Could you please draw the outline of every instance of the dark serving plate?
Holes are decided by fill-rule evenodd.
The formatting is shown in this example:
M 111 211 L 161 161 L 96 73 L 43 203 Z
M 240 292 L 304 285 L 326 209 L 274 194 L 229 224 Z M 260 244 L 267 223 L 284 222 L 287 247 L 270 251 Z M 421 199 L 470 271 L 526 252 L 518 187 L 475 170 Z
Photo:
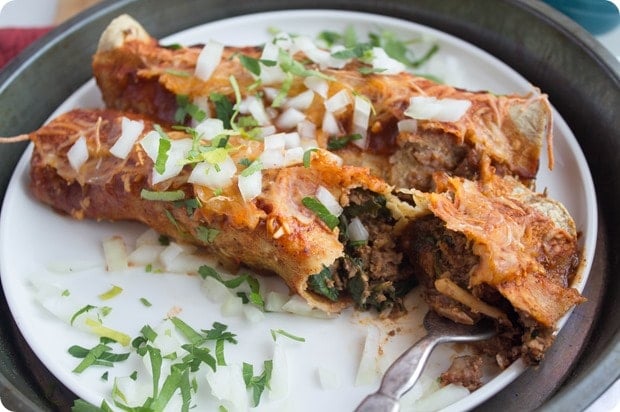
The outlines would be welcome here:
M 573 131 L 589 163 L 598 196 L 599 220 L 597 247 L 592 269 L 584 294 L 589 300 L 575 310 L 541 365 L 529 369 L 514 382 L 478 408 L 483 411 L 564 410 L 584 410 L 620 376 L 620 323 L 615 314 L 620 312 L 620 187 L 620 118 L 620 63 L 581 27 L 541 2 L 510 0 L 273 0 L 251 1 L 195 0 L 120 0 L 105 1 L 52 31 L 0 72 L 0 136 L 18 135 L 38 128 L 64 99 L 91 77 L 90 60 L 95 50 L 99 35 L 112 18 L 121 13 L 129 13 L 144 25 L 151 34 L 160 37 L 207 22 L 238 15 L 274 10 L 307 8 L 344 9 L 375 13 L 409 20 L 435 28 L 459 37 L 489 52 L 511 66 L 549 95 L 552 102 Z M 0 396 L 7 407 L 15 411 L 69 410 L 75 396 L 51 375 L 29 349 L 14 323 L 3 295 L 0 290 Z M 2 200 L 14 168 L 26 143 L 0 146 L 0 200 Z

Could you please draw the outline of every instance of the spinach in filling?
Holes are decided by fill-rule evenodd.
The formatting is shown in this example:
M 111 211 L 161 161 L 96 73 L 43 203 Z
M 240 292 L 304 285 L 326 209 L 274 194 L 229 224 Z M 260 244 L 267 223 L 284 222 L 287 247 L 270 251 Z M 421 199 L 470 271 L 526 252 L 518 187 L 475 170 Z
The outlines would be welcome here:
M 409 268 L 403 264 L 403 256 L 398 247 L 399 243 L 393 233 L 395 221 L 386 205 L 385 197 L 358 188 L 349 195 L 351 201 L 340 217 L 340 240 L 345 246 L 344 256 L 340 258 L 330 267 L 326 267 L 320 272 L 311 276 L 308 281 L 309 289 L 335 302 L 341 295 L 347 295 L 354 301 L 357 308 L 363 310 L 375 309 L 383 314 L 403 311 L 402 297 L 415 286 L 416 282 Z M 370 234 L 367 242 L 353 241 L 349 239 L 347 228 L 349 221 L 356 217 L 360 219 Z

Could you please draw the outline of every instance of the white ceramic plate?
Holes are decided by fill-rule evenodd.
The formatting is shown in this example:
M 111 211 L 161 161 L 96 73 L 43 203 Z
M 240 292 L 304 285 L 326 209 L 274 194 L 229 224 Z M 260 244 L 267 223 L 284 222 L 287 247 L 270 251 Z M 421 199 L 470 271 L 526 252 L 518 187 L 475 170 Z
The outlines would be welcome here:
M 273 401 L 266 392 L 259 410 L 352 410 L 364 397 L 378 387 L 381 372 L 409 345 L 423 335 L 421 320 L 426 308 L 415 290 L 406 301 L 411 313 L 396 322 L 381 322 L 373 316 L 347 311 L 335 319 L 323 320 L 269 312 L 262 322 L 252 323 L 242 317 L 223 317 L 219 306 L 205 297 L 197 277 L 171 274 L 148 274 L 140 267 L 121 273 L 105 273 L 101 241 L 112 235 L 121 235 L 130 247 L 145 227 L 131 223 L 103 223 L 73 220 L 55 213 L 32 198 L 28 189 L 29 150 L 16 169 L 5 198 L 0 221 L 0 266 L 4 291 L 16 323 L 36 354 L 53 374 L 80 397 L 97 405 L 110 394 L 113 376 L 125 376 L 141 368 L 139 360 L 132 358 L 109 369 L 109 381 L 101 380 L 104 368 L 92 367 L 79 375 L 71 372 L 79 361 L 67 353 L 68 347 L 76 344 L 90 348 L 98 342 L 97 338 L 63 323 L 41 307 L 34 298 L 30 278 L 41 278 L 71 292 L 72 297 L 87 303 L 110 306 L 114 310 L 104 319 L 106 325 L 135 337 L 143 325 L 157 326 L 173 308 L 182 310 L 178 316 L 197 329 L 209 329 L 214 322 L 226 323 L 238 338 L 238 344 L 226 346 L 228 364 L 253 363 L 259 371 L 263 360 L 272 358 L 274 347 L 270 329 L 282 329 L 306 339 L 303 343 L 280 338 L 288 359 L 288 397 Z M 253 45 L 269 39 L 268 29 L 274 27 L 292 33 L 313 35 L 323 30 L 342 31 L 352 24 L 360 34 L 385 28 L 405 39 L 422 35 L 435 40 L 440 46 L 440 53 L 424 71 L 442 76 L 449 83 L 475 90 L 488 90 L 498 93 L 528 93 L 533 87 L 516 72 L 490 55 L 454 37 L 413 23 L 379 16 L 350 12 L 313 10 L 264 13 L 229 19 L 194 28 L 164 39 L 163 43 L 201 44 L 212 38 L 229 45 Z M 585 255 L 584 272 L 576 287 L 583 290 L 594 251 L 597 225 L 596 204 L 592 181 L 583 155 L 573 135 L 559 115 L 554 112 L 555 154 L 556 166 L 552 172 L 546 168 L 547 158 L 543 155 L 537 185 L 566 206 L 576 221 Z M 488 382 L 480 389 L 447 408 L 454 411 L 475 407 L 514 380 L 525 368 L 520 361 L 503 371 L 487 370 L 485 378 Z M 403 402 L 404 410 L 433 386 L 436 378 L 449 364 L 456 351 L 446 344 L 434 353 L 422 379 Z M 368 330 L 380 333 L 381 353 L 377 355 L 377 372 L 368 384 L 356 385 L 356 374 Z M 91 80 L 58 108 L 55 115 L 74 107 L 102 106 L 96 84 Z M 318 372 L 320 368 L 334 374 L 339 382 L 336 389 L 325 389 L 319 383 Z M 124 292 L 110 301 L 102 302 L 96 297 L 112 285 L 122 286 Z M 219 405 L 208 393 L 208 385 L 203 380 L 200 409 Z M 60 274 L 51 269 L 60 265 L 74 264 L 74 272 Z M 282 291 L 286 288 L 276 279 L 267 279 L 268 286 Z M 139 298 L 147 298 L 154 306 L 146 307 L 140 303 Z M 456 73 L 443 72 L 446 66 L 460 68 Z

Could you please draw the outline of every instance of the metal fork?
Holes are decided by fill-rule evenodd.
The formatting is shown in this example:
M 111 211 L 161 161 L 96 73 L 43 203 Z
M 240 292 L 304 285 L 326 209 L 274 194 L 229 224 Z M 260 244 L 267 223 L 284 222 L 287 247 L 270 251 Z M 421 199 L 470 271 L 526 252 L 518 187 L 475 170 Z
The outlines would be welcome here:
M 386 372 L 379 388 L 376 392 L 366 397 L 354 411 L 359 412 L 398 412 L 400 407 L 399 399 L 412 388 L 420 376 L 433 349 L 440 343 L 453 342 L 468 342 L 484 340 L 492 337 L 497 333 L 493 322 L 489 319 L 484 319 L 474 325 L 465 325 L 456 323 L 429 310 L 425 316 L 423 324 L 428 334 L 419 340 L 399 357 L 389 368 Z

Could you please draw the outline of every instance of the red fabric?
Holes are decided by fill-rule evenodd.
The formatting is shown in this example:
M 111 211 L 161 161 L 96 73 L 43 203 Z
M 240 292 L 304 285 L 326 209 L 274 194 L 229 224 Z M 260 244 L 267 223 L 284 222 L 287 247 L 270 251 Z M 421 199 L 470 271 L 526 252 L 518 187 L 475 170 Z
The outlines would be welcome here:
M 7 63 L 20 53 L 20 52 L 34 41 L 48 32 L 52 27 L 44 27 L 42 28 L 4 28 L 0 29 L 0 69 L 4 67 Z

